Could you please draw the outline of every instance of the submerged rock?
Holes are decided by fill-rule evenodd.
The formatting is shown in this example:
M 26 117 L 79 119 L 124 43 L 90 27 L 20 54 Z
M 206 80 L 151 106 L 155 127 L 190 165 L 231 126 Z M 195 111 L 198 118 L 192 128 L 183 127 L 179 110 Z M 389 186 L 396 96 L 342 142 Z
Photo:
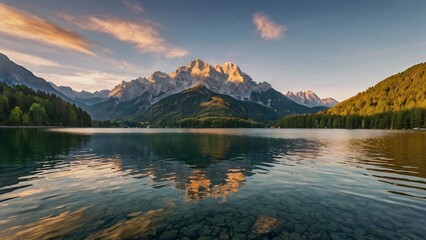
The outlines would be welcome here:
M 270 232 L 278 223 L 278 220 L 272 217 L 264 215 L 262 215 L 258 217 L 256 221 L 252 227 L 252 232 L 258 234 L 262 234 Z

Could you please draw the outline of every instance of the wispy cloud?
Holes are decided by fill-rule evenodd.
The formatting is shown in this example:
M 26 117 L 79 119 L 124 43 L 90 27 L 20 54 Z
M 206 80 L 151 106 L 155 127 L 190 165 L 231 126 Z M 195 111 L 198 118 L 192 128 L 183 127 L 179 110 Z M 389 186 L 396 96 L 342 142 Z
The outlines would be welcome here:
M 133 44 L 138 51 L 142 53 L 155 53 L 160 54 L 167 58 L 183 57 L 189 54 L 188 50 L 170 45 L 166 41 L 161 35 L 158 28 L 158 25 L 151 22 L 136 23 L 116 18 L 103 18 L 93 17 L 79 19 L 69 16 L 62 16 L 68 21 L 77 25 L 82 29 L 100 32 L 107 34 L 121 41 Z
M 12 36 L 36 41 L 51 45 L 73 50 L 90 55 L 95 55 L 92 51 L 90 47 L 89 41 L 78 34 L 30 14 L 30 13 L 21 11 L 0 2 L 0 33 L 6 34 Z
M 285 32 L 286 30 L 285 26 L 281 25 L 278 24 L 269 19 L 269 17 L 262 13 L 255 13 L 253 17 L 253 23 L 255 24 L 257 32 L 258 32 L 263 39 L 268 40 L 276 40 L 281 38 L 284 37 Z
M 174 58 L 187 56 L 190 53 L 185 49 L 177 47 L 170 47 L 172 48 L 168 48 L 168 50 L 164 52 L 164 56 L 167 58 Z
M 139 14 L 143 12 L 143 7 L 137 2 L 135 2 L 131 0 L 125 0 L 123 1 L 126 6 L 127 7 L 133 12 Z
M 73 89 L 79 91 L 83 90 L 92 92 L 97 91 L 103 89 L 110 89 L 114 86 L 122 81 L 127 81 L 132 78 L 129 76 L 118 74 L 108 73 L 95 70 L 81 70 L 66 74 L 50 73 L 39 73 L 39 75 L 49 81 L 54 83 L 59 86 L 72 86 Z
M 13 61 L 19 64 L 24 65 L 38 66 L 49 67 L 54 67 L 61 66 L 57 62 L 44 58 L 33 55 L 27 54 L 22 53 L 11 50 L 3 49 L 0 48 L 0 53 L 2 53 L 6 55 Z

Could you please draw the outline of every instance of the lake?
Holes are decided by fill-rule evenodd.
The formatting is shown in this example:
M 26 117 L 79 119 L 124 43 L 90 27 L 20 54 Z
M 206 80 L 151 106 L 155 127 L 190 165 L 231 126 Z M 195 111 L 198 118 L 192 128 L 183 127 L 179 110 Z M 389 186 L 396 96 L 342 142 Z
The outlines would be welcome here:
M 64 129 L 0 129 L 0 239 L 199 239 L 409 239 L 424 239 L 426 232 L 426 131 L 294 129 Z

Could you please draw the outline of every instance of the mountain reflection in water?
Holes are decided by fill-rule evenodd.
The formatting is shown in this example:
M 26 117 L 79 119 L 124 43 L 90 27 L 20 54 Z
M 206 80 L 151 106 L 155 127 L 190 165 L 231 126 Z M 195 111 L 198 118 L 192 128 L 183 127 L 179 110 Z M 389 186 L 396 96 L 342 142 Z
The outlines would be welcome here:
M 179 189 L 185 190 L 185 201 L 200 200 L 210 197 L 226 200 L 227 196 L 238 191 L 247 177 L 252 176 L 257 170 L 266 170 L 277 160 L 277 156 L 290 152 L 303 152 L 304 148 L 309 147 L 310 151 L 298 156 L 312 158 L 319 147 L 319 142 L 314 140 L 290 139 L 249 138 L 241 136 L 186 134 L 161 134 L 139 135 L 129 134 L 131 135 L 93 135 L 90 147 L 95 151 L 110 156 L 118 156 L 121 160 L 121 167 L 128 175 L 136 178 L 147 177 L 152 181 L 152 185 L 156 188 L 172 185 Z

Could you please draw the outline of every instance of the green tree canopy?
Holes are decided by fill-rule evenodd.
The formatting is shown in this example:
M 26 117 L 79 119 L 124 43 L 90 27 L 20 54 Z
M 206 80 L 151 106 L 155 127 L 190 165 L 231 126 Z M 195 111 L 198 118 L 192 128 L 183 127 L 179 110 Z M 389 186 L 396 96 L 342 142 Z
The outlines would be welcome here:
M 75 105 L 67 102 L 55 95 L 39 91 L 35 91 L 27 87 L 20 85 L 12 87 L 0 82 L 0 126 L 7 125 L 15 126 L 24 125 L 35 125 L 39 126 L 43 125 L 56 126 L 70 126 L 83 127 L 92 125 L 92 121 L 90 115 Z
M 45 122 L 45 120 L 47 117 L 46 111 L 44 107 L 43 107 L 38 103 L 33 103 L 30 108 L 30 115 L 32 123 L 38 126 L 43 125 Z
M 14 107 L 9 116 L 9 122 L 13 125 L 18 126 L 16 125 L 21 125 L 22 119 L 22 111 L 20 107 L 19 106 L 15 106 L 17 107 Z

